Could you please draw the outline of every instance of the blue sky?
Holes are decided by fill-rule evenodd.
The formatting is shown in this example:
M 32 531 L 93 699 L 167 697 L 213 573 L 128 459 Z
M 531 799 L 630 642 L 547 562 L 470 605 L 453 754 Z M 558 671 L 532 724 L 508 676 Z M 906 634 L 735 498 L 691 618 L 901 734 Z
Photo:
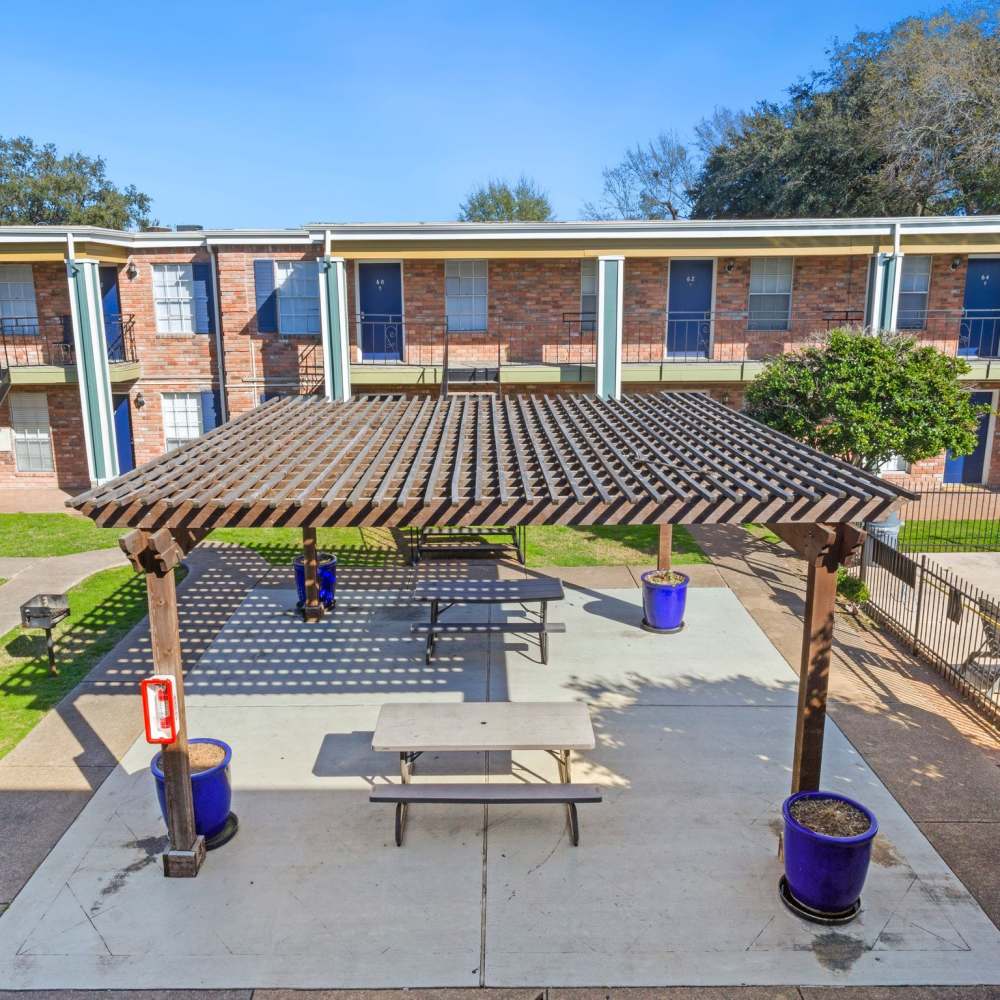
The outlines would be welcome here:
M 849 37 L 857 28 L 876 29 L 917 10 L 911 3 L 714 2 L 461 2 L 271 3 L 221 0 L 72 4 L 60 2 L 5 4 L 0 72 L 0 135 L 20 134 L 106 157 L 111 178 L 148 191 L 160 222 L 226 227 L 293 226 L 309 221 L 453 219 L 464 195 L 478 181 L 526 172 L 548 191 L 558 218 L 579 218 L 583 203 L 600 195 L 601 167 L 617 161 L 627 146 L 671 127 L 689 138 L 697 121 L 718 106 L 743 107 L 760 98 L 780 98 L 788 84 L 822 63 L 832 37 Z

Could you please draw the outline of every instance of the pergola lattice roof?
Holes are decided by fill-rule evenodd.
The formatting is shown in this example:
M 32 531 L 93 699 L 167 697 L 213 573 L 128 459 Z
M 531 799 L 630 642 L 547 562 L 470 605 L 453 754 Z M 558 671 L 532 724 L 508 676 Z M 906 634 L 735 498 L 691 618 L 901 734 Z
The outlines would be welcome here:
M 637 393 L 606 402 L 583 394 L 431 397 L 361 397 L 343 404 L 308 395 L 272 401 L 148 464 L 71 500 L 70 504 L 103 525 L 197 529 L 224 526 L 552 524 L 635 523 L 847 522 L 880 515 L 908 494 L 889 483 L 780 434 L 697 392 Z

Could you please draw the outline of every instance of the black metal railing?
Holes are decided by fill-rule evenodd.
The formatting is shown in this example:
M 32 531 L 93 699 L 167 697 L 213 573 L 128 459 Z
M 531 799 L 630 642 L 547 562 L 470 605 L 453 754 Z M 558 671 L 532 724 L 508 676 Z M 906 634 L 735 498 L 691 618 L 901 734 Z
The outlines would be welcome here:
M 1000 721 L 1000 596 L 989 593 L 929 559 L 926 553 L 913 557 L 870 535 L 864 544 L 860 564 L 849 571 L 863 581 L 867 589 L 867 598 L 862 603 L 863 610 L 905 643 L 913 654 L 931 665 L 975 707 L 993 721 Z
M 0 318 L 0 363 L 4 369 L 39 366 L 66 367 L 77 364 L 70 316 L 61 316 L 53 320 Z M 116 314 L 104 316 L 108 356 L 111 364 L 138 361 L 135 339 L 135 322 L 133 314 Z
M 893 476 L 893 481 L 916 494 L 917 499 L 904 503 L 898 514 L 904 523 L 899 540 L 899 549 L 909 553 L 981 552 L 1000 552 L 1000 487 L 932 482 L 919 479 L 904 479 Z

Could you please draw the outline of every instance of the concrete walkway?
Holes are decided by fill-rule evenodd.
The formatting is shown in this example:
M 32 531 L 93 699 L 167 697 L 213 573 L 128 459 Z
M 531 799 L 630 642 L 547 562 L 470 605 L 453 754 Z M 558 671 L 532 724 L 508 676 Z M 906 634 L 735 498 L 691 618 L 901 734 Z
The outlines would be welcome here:
M 997 846 L 1000 841 L 1000 738 L 931 667 L 917 660 L 878 628 L 846 613 L 838 615 L 835 631 L 835 652 L 830 689 L 830 715 L 993 921 L 1000 927 L 1000 867 L 997 863 Z M 691 529 L 700 546 L 709 554 L 727 584 L 792 667 L 799 669 L 805 584 L 804 565 L 789 548 L 754 539 L 739 527 L 715 526 Z
M 0 587 L 0 635 L 21 623 L 20 605 L 38 593 L 64 593 L 94 573 L 115 566 L 127 565 L 127 561 L 118 546 L 111 548 L 52 557 L 30 558 L 0 557 L 0 577 L 8 581 Z

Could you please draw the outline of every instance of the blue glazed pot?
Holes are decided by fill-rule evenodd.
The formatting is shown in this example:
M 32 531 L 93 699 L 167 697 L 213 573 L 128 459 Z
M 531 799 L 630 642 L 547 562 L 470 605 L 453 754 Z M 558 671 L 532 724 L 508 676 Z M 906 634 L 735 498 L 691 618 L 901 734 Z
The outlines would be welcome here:
M 231 746 L 220 740 L 209 738 L 196 738 L 189 740 L 189 744 L 208 743 L 221 747 L 225 753 L 223 761 L 217 766 L 191 775 L 196 831 L 207 839 L 212 838 L 222 830 L 230 813 L 232 794 L 229 768 L 232 754 Z M 164 775 L 161 766 L 162 753 L 156 753 L 150 765 L 155 780 L 157 796 L 163 818 L 167 822 L 167 813 Z
M 789 889 L 796 899 L 812 909 L 827 913 L 839 913 L 852 907 L 859 899 L 868 871 L 873 840 L 878 831 L 877 819 L 871 811 L 861 803 L 835 793 L 820 791 L 805 791 L 791 796 L 783 802 L 785 871 Z M 807 798 L 833 799 L 849 803 L 868 817 L 871 825 L 866 832 L 852 837 L 833 837 L 815 832 L 797 823 L 789 809 L 796 801 Z
M 327 609 L 335 604 L 336 573 L 337 559 L 335 554 L 321 551 L 318 555 L 318 568 L 317 572 L 319 588 L 319 600 Z M 298 606 L 303 607 L 306 601 L 304 556 L 300 555 L 293 560 L 298 600 Z
M 653 583 L 649 579 L 656 571 L 649 571 L 641 575 L 643 590 L 643 606 L 645 623 L 652 628 L 666 630 L 679 629 L 683 624 L 689 577 L 682 573 L 676 574 L 682 578 L 681 583 L 671 584 Z

